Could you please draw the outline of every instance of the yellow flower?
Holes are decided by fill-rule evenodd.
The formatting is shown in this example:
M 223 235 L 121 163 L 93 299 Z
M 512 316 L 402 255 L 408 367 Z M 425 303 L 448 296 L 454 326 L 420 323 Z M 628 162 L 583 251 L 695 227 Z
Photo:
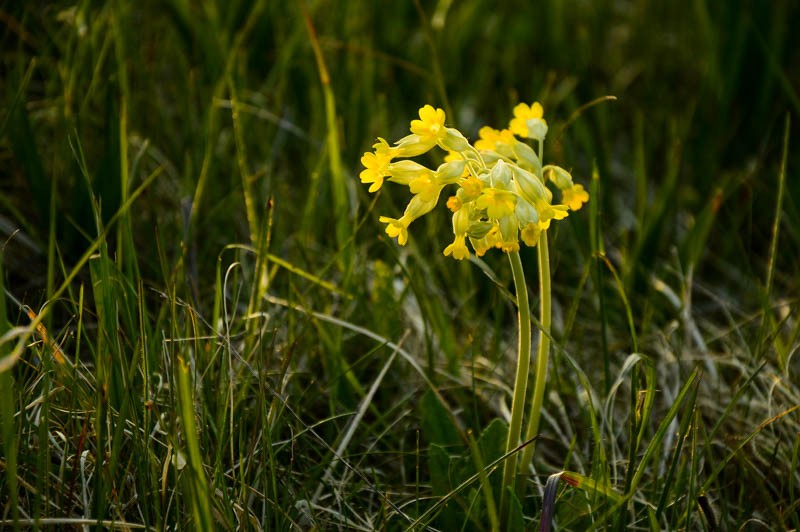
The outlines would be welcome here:
M 488 151 L 497 151 L 497 145 L 500 144 L 511 145 L 513 140 L 513 134 L 510 129 L 498 130 L 488 126 L 484 126 L 479 131 L 479 140 L 475 142 L 475 148 L 479 150 Z
M 445 111 L 439 108 L 434 109 L 431 105 L 425 105 L 419 111 L 420 120 L 411 120 L 410 129 L 412 133 L 418 135 L 422 141 L 435 142 L 446 134 L 445 125 Z
M 468 259 L 470 255 L 469 249 L 467 247 L 465 241 L 465 235 L 456 235 L 454 242 L 449 245 L 444 249 L 443 254 L 446 256 L 451 256 L 457 260 L 461 260 Z
M 479 139 L 475 143 L 475 148 L 479 150 L 490 151 L 494 151 L 496 143 L 500 137 L 500 131 L 489 126 L 485 126 L 479 129 Z
M 390 152 L 386 151 L 379 151 L 376 153 L 368 152 L 363 155 L 361 159 L 361 163 L 365 168 L 360 174 L 360 179 L 362 183 L 372 183 L 368 192 L 374 192 L 380 189 L 383 183 L 384 177 L 390 175 L 389 166 L 392 158 Z
M 543 140 L 547 132 L 547 124 L 543 118 L 543 108 L 537 101 L 530 106 L 524 103 L 518 104 L 513 110 L 515 118 L 510 121 L 510 128 L 513 133 L 521 137 Z
M 568 215 L 568 207 L 564 205 L 552 205 L 544 201 L 538 201 L 535 206 L 539 214 L 539 227 L 544 230 L 548 229 L 550 225 L 550 221 L 554 219 L 559 220 L 566 218 Z
M 588 202 L 590 196 L 581 184 L 575 184 L 570 188 L 562 190 L 562 202 L 568 206 L 570 210 L 574 211 L 579 210 L 584 203 Z
M 498 220 L 498 225 L 500 237 L 500 241 L 496 245 L 504 252 L 518 251 L 520 248 L 519 244 L 518 221 L 517 217 L 513 214 Z
M 407 159 L 394 162 L 388 165 L 389 181 L 404 185 L 408 185 L 414 180 L 422 176 L 434 177 L 434 171 L 416 162 Z
M 528 246 L 532 247 L 536 246 L 538 242 L 540 237 L 541 229 L 538 223 L 531 222 L 522 228 L 521 233 L 521 237 L 524 243 Z
M 493 225 L 484 238 L 487 246 L 492 247 L 500 248 L 502 244 L 502 235 L 499 226 L 497 224 Z
M 470 201 L 479 197 L 483 189 L 484 185 L 480 179 L 471 176 L 467 178 L 460 183 L 460 186 L 464 196 L 464 201 Z
M 486 209 L 488 217 L 498 219 L 508 215 L 514 212 L 516 201 L 516 196 L 509 191 L 495 188 L 486 188 L 481 195 L 476 201 L 477 208 L 482 209 Z
M 482 257 L 487 251 L 493 247 L 488 241 L 486 237 L 478 238 L 470 237 L 470 241 L 475 252 L 478 257 Z
M 456 212 L 461 209 L 463 205 L 460 199 L 456 196 L 452 196 L 447 199 L 446 205 L 451 212 Z
M 502 241 L 500 245 L 500 248 L 503 252 L 508 253 L 512 252 L 519 251 L 520 248 L 519 241 L 515 239 L 516 240 Z
M 428 202 L 437 198 L 443 186 L 435 181 L 428 175 L 423 175 L 409 182 L 409 187 L 412 194 L 418 194 L 424 201 Z
M 404 219 L 405 216 L 400 219 L 394 219 L 386 216 L 381 216 L 378 220 L 382 223 L 386 223 L 388 225 L 385 229 L 386 234 L 392 238 L 397 238 L 399 245 L 403 246 L 407 243 L 408 237 L 408 222 Z

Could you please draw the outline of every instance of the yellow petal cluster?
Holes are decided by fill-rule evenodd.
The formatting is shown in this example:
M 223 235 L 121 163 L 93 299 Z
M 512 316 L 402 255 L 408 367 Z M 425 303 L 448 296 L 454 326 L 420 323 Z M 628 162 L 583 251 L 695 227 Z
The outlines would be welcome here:
M 454 186 L 456 191 L 447 197 L 446 206 L 452 213 L 452 228 L 455 240 L 443 249 L 444 255 L 461 261 L 470 257 L 469 242 L 476 255 L 481 256 L 494 247 L 508 253 L 519 250 L 521 242 L 528 246 L 536 246 L 542 232 L 547 230 L 553 220 L 562 220 L 589 200 L 589 195 L 581 184 L 574 184 L 570 173 L 557 165 L 541 165 L 542 146 L 547 130 L 542 107 L 537 101 L 530 105 L 521 103 L 514 107 L 514 116 L 507 129 L 498 130 L 487 126 L 480 129 L 479 138 L 473 146 L 457 129 L 446 126 L 445 111 L 427 104 L 418 111 L 419 118 L 410 122 L 410 134 L 390 145 L 382 138 L 360 159 L 364 169 L 360 174 L 361 182 L 370 185 L 369 192 L 377 192 L 387 180 L 407 187 L 412 196 L 401 218 L 381 216 L 379 221 L 386 224 L 385 233 L 402 245 L 407 244 L 409 224 L 434 209 L 444 188 Z M 436 147 L 445 151 L 444 162 L 435 170 L 410 159 L 428 152 Z M 553 194 L 547 184 L 561 192 L 561 204 L 552 204 Z M 538 152 L 517 138 L 539 140 Z

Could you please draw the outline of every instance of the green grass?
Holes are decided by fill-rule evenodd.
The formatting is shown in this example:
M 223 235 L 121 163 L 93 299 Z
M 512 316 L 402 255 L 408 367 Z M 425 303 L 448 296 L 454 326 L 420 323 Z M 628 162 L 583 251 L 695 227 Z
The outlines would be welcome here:
M 590 204 L 550 233 L 553 292 L 552 356 L 534 467 L 523 499 L 512 498 L 511 523 L 535 531 L 546 514 L 561 529 L 800 529 L 800 388 L 798 299 L 800 274 L 799 39 L 800 10 L 790 0 L 677 3 L 545 1 L 513 5 L 482 1 L 185 2 L 83 2 L 6 2 L 0 8 L 0 353 L 0 528 L 93 526 L 198 529 L 492 530 L 495 522 L 517 344 L 511 270 L 500 252 L 462 264 L 441 255 L 453 235 L 443 206 L 411 225 L 409 246 L 400 248 L 384 234 L 378 216 L 400 214 L 408 198 L 399 187 L 371 196 L 358 179 L 360 157 L 379 137 L 399 138 L 425 102 L 446 109 L 449 123 L 474 139 L 481 125 L 504 126 L 516 102 L 541 100 L 550 128 L 544 159 L 567 168 L 592 193 Z M 537 306 L 536 250 L 522 249 L 534 311 Z

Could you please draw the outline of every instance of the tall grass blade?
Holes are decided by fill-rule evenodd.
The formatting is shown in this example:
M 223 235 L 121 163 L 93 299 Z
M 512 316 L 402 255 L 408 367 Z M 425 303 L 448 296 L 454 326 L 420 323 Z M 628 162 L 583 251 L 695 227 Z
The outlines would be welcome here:
M 199 530 L 213 530 L 215 526 L 212 516 L 212 508 L 209 487 L 210 483 L 205 473 L 197 427 L 195 420 L 195 403 L 189 365 L 179 356 L 176 366 L 180 417 L 183 438 L 187 448 L 188 460 L 187 484 L 189 504 L 194 520 L 194 525 Z
M 790 129 L 790 114 L 785 115 L 781 162 L 778 177 L 776 203 L 772 227 L 764 293 L 763 313 L 761 323 L 757 353 L 761 353 L 763 349 L 763 343 L 768 335 L 767 329 L 775 325 L 771 307 L 772 293 L 774 280 L 781 221 L 783 208 L 787 161 L 789 149 Z M 787 371 L 786 361 L 788 356 L 787 347 L 779 345 L 779 338 L 775 337 L 775 341 L 779 367 L 783 372 Z
M 15 531 L 20 529 L 19 495 L 17 478 L 18 472 L 18 444 L 17 439 L 18 429 L 15 417 L 18 403 L 14 376 L 9 371 L 0 371 L 0 434 L 2 438 L 3 466 L 4 478 L 0 485 L 5 485 L 9 499 L 12 521 Z M 4 337 L 9 331 L 11 327 L 8 319 L 4 294 L 5 290 L 4 255 L 0 247 L 0 288 L 2 292 L 0 296 L 0 337 Z M 0 359 L 4 360 L 10 356 L 10 349 L 8 344 L 0 342 Z
M 348 247 L 353 230 L 351 224 L 351 209 L 348 192 L 348 182 L 343 170 L 341 159 L 341 151 L 338 122 L 335 99 L 330 76 L 314 25 L 308 12 L 304 6 L 303 14 L 309 38 L 314 54 L 319 77 L 323 93 L 327 133 L 326 138 L 327 155 L 331 180 L 331 189 L 333 197 L 333 211 L 337 242 L 343 258 L 340 265 L 344 271 L 349 271 L 352 252 Z M 308 198 L 313 202 L 318 198 Z

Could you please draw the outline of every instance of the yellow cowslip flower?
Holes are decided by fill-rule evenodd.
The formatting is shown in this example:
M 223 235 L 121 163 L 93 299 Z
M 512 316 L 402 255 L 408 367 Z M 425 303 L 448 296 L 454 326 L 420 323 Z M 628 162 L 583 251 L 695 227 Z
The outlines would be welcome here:
M 434 171 L 420 164 L 410 160 L 402 160 L 388 164 L 388 171 L 390 176 L 388 180 L 392 182 L 404 185 L 408 185 L 413 181 L 423 176 L 434 177 Z
M 497 188 L 489 188 L 483 190 L 481 196 L 475 200 L 477 209 L 485 209 L 489 218 L 499 219 L 505 216 L 513 214 L 517 198 L 512 192 Z
M 381 216 L 378 221 L 388 224 L 385 230 L 390 237 L 398 239 L 398 244 L 402 246 L 405 245 L 408 239 L 408 227 L 413 221 L 429 212 L 435 207 L 438 202 L 438 196 L 442 187 L 438 187 L 436 195 L 432 197 L 420 194 L 415 194 L 410 201 L 404 212 L 403 216 L 399 219 Z
M 445 256 L 451 256 L 457 260 L 463 260 L 469 258 L 470 254 L 466 244 L 466 235 L 470 226 L 470 212 L 466 209 L 459 209 L 454 212 L 452 219 L 452 226 L 455 237 L 453 242 L 442 251 Z
M 365 168 L 360 174 L 360 179 L 362 183 L 371 183 L 369 190 L 370 193 L 375 192 L 381 188 L 384 178 L 390 175 L 389 166 L 391 159 L 391 155 L 387 152 L 366 152 L 361 159 L 361 163 Z
M 385 231 L 388 236 L 392 238 L 397 238 L 399 246 L 403 246 L 407 243 L 408 237 L 408 233 L 407 229 L 410 222 L 404 216 L 399 219 L 392 218 L 384 216 L 379 217 L 379 222 L 388 224 Z
M 463 193 L 463 201 L 471 201 L 478 198 L 480 196 L 484 186 L 483 182 L 479 179 L 473 176 L 469 176 L 460 183 L 460 189 Z
M 451 256 L 457 260 L 462 260 L 470 258 L 470 252 L 466 245 L 466 235 L 456 235 L 454 242 L 449 245 L 444 249 L 443 254 L 446 256 Z
M 514 240 L 502 241 L 499 246 L 502 251 L 506 253 L 514 252 L 520 250 L 519 240 L 515 239 Z
M 452 196 L 447 199 L 446 205 L 448 209 L 455 213 L 462 208 L 463 204 L 461 200 L 456 196 Z
M 412 180 L 409 184 L 409 188 L 412 194 L 418 195 L 425 201 L 430 201 L 437 198 L 443 186 L 429 175 L 422 175 L 419 177 Z
M 566 218 L 568 215 L 568 207 L 564 205 L 553 205 L 541 200 L 536 202 L 535 206 L 539 216 L 539 225 L 541 229 L 546 230 L 549 228 L 551 219 L 560 220 Z
M 540 235 L 542 230 L 539 223 L 532 223 L 534 222 L 526 224 L 521 230 L 520 233 L 522 241 L 528 246 L 532 247 L 536 246 L 539 241 Z
M 445 135 L 445 114 L 444 110 L 428 105 L 424 105 L 419 111 L 420 120 L 411 120 L 410 129 L 412 133 L 418 135 L 422 141 L 431 141 L 435 143 L 439 138 Z
M 484 238 L 487 245 L 492 248 L 501 248 L 503 239 L 498 225 L 495 223 L 487 233 Z
M 574 184 L 573 186 L 562 191 L 562 202 L 569 207 L 570 210 L 575 211 L 579 210 L 584 203 L 588 202 L 589 198 L 589 195 L 582 185 L 578 184 Z
M 469 239 L 474 251 L 478 257 L 482 257 L 487 251 L 493 247 L 493 245 L 489 243 L 486 237 L 477 238 L 470 236 Z
M 509 126 L 512 132 L 520 137 L 529 138 L 537 140 L 543 140 L 546 135 L 548 127 L 546 122 L 543 118 L 543 108 L 539 102 L 535 102 L 529 106 L 523 102 L 514 107 L 514 119 L 512 119 Z
M 386 224 L 385 233 L 402 245 L 407 244 L 409 224 L 435 208 L 443 189 L 449 185 L 457 185 L 457 189 L 446 201 L 447 207 L 453 214 L 453 240 L 443 251 L 444 255 L 461 261 L 470 257 L 469 240 L 476 255 L 480 257 L 494 247 L 508 253 L 518 251 L 521 244 L 537 246 L 542 232 L 549 228 L 551 221 L 565 219 L 571 210 L 578 210 L 588 199 L 588 195 L 581 185 L 575 185 L 569 172 L 555 165 L 542 166 L 538 152 L 514 135 L 542 141 L 547 132 L 547 125 L 543 118 L 541 105 L 536 102 L 529 106 L 525 103 L 517 105 L 509 129 L 499 130 L 488 127 L 480 128 L 480 138 L 473 147 L 459 131 L 445 126 L 444 110 L 426 104 L 419 111 L 419 118 L 410 122 L 411 133 L 391 145 L 380 137 L 372 152 L 365 153 L 361 161 L 365 168 L 360 175 L 362 182 L 371 184 L 370 193 L 378 190 L 386 180 L 408 186 L 412 196 L 402 216 L 398 219 L 381 216 L 380 221 Z M 448 152 L 443 163 L 435 171 L 409 159 L 426 152 L 436 146 Z M 562 204 L 554 205 L 552 189 L 560 189 Z
M 419 111 L 419 119 L 412 120 L 410 124 L 411 134 L 398 141 L 397 148 L 408 156 L 417 155 L 429 150 L 434 145 L 439 145 L 443 150 L 461 152 L 467 150 L 470 146 L 467 140 L 459 130 L 445 127 L 445 112 L 441 109 L 426 104 Z
M 500 135 L 499 131 L 489 126 L 484 126 L 479 129 L 479 138 L 475 143 L 475 148 L 479 150 L 490 151 L 494 151 L 495 144 Z
M 475 148 L 482 151 L 501 151 L 498 145 L 512 145 L 514 138 L 512 131 L 508 129 L 498 130 L 485 125 L 479 131 L 479 140 L 475 142 Z
M 518 234 L 518 221 L 515 215 L 511 214 L 498 220 L 499 240 L 496 244 L 496 246 L 506 253 L 520 250 Z

